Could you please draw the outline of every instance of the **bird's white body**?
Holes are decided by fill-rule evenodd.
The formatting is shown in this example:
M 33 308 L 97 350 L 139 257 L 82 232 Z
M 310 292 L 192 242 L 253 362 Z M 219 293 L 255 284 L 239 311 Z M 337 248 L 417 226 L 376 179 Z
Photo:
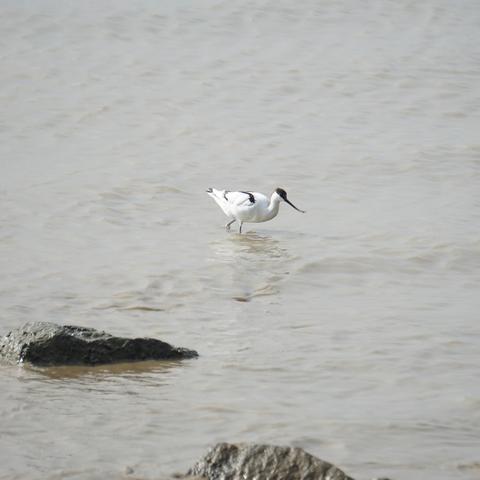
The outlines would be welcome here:
M 272 219 L 278 214 L 280 204 L 283 200 L 290 204 L 294 208 L 300 211 L 287 199 L 285 190 L 277 189 L 269 198 L 262 193 L 254 192 L 219 190 L 210 187 L 207 191 L 208 195 L 212 197 L 231 221 L 225 226 L 228 231 L 231 224 L 237 221 L 240 223 L 240 234 L 243 223 L 261 223 Z

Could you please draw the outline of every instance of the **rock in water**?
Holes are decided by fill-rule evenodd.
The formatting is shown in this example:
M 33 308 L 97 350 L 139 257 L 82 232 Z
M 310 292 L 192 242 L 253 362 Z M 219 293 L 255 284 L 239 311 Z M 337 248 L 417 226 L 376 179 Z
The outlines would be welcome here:
M 189 471 L 187 475 L 194 475 L 211 480 L 333 480 L 354 480 L 332 464 L 315 457 L 298 448 L 251 444 L 235 444 L 219 443 L 211 450 Z
M 122 362 L 153 360 L 173 360 L 197 357 L 198 352 L 182 348 L 178 348 L 157 339 L 149 338 L 126 338 L 118 337 L 90 328 L 76 326 L 62 325 L 46 322 L 32 322 L 12 331 L 0 340 L 0 357 L 7 361 L 16 363 L 27 362 L 37 365 L 92 365 Z

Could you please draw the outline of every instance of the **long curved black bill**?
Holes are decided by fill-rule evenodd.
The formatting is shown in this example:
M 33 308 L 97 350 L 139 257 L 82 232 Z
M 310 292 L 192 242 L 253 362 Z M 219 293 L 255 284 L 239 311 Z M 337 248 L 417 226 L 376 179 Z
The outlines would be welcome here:
M 285 198 L 284 200 L 295 209 L 300 212 L 302 213 L 306 213 L 305 211 L 301 210 L 294 205 L 289 200 Z

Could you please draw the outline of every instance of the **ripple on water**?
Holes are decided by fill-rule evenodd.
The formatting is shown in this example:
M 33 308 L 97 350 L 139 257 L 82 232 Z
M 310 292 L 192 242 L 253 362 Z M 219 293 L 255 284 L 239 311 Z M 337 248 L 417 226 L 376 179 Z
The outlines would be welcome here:
M 305 274 L 349 274 L 353 275 L 383 273 L 398 274 L 433 273 L 431 272 L 454 271 L 469 272 L 473 273 L 480 268 L 480 242 L 473 240 L 462 244 L 452 243 L 421 245 L 398 246 L 397 248 L 383 247 L 366 248 L 367 255 L 333 255 L 313 260 L 305 261 L 298 268 L 298 273 Z

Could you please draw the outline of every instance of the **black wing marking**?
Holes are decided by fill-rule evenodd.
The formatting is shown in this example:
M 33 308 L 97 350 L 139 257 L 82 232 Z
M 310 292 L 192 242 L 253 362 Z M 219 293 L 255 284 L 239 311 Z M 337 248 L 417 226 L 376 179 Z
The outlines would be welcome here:
M 251 192 L 241 191 L 241 193 L 243 193 L 247 195 L 248 195 L 249 199 L 249 201 L 253 204 L 254 204 L 256 200 L 254 196 Z

